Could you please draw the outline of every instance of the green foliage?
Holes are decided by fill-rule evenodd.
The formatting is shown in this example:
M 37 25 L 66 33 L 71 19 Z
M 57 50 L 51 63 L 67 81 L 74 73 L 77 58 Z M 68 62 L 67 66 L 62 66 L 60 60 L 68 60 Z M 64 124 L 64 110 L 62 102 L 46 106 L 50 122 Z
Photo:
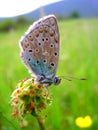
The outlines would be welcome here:
M 77 11 L 73 11 L 70 15 L 70 18 L 79 18 L 79 13 Z
M 30 19 L 28 19 L 22 16 L 20 16 L 15 19 L 8 19 L 10 18 L 5 19 L 2 21 L 0 21 L 0 32 L 6 32 L 17 29 L 18 28 L 21 26 L 28 24 L 32 23 L 31 22 Z
M 9 19 L 7 19 L 5 20 L 0 22 L 0 32 L 3 31 L 10 31 L 11 29 L 15 29 L 16 27 L 16 23 L 13 21 Z
M 73 20 L 66 20 L 68 21 L 63 20 L 59 21 L 60 37 L 60 56 L 58 69 L 57 74 L 59 76 L 65 76 L 67 75 L 80 78 L 84 77 L 88 79 L 85 81 L 76 80 L 70 81 L 72 82 L 62 79 L 61 83 L 58 87 L 52 86 L 48 89 L 53 93 L 53 102 L 51 106 L 41 114 L 43 115 L 47 114 L 46 122 L 45 123 L 47 130 L 81 130 L 75 124 L 75 119 L 80 116 L 85 117 L 86 115 L 90 115 L 93 121 L 92 126 L 87 130 L 98 130 L 98 57 L 97 59 L 98 53 L 98 43 L 97 45 L 98 37 L 98 19 L 75 19 Z M 18 44 L 19 39 L 24 33 L 28 27 L 28 25 L 23 25 L 20 30 L 19 27 L 14 33 L 0 32 L 0 130 L 10 129 L 11 130 L 21 130 L 24 128 L 20 128 L 19 122 L 17 118 L 13 120 L 11 113 L 11 107 L 9 104 L 10 96 L 16 85 L 20 79 L 24 79 L 26 77 L 30 77 L 30 75 L 25 67 L 21 62 L 19 55 L 20 50 Z M 39 130 L 39 126 L 37 125 L 37 121 L 32 117 L 28 115 L 29 125 L 24 130 L 30 130 L 34 129 Z
M 63 16 L 59 15 L 61 16 L 56 16 L 58 20 L 61 20 L 68 19 L 67 16 Z
M 25 18 L 27 17 L 20 16 L 18 17 L 17 17 L 16 21 L 17 25 L 19 25 L 26 24 L 30 22 L 30 19 Z

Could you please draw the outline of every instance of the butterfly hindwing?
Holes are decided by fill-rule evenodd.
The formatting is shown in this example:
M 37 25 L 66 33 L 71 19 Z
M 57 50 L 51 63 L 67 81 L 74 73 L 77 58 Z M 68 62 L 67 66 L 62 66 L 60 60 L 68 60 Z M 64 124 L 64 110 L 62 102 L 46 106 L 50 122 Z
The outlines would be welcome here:
M 24 63 L 27 67 L 32 72 L 36 75 L 40 75 L 43 74 L 47 77 L 51 76 L 51 77 L 55 76 L 56 71 L 58 63 L 59 53 L 59 32 L 57 23 L 56 19 L 54 15 L 48 15 L 50 16 L 45 16 L 45 17 L 40 19 L 32 25 L 30 27 L 23 37 L 21 39 L 19 45 L 20 43 L 21 53 L 21 57 Z

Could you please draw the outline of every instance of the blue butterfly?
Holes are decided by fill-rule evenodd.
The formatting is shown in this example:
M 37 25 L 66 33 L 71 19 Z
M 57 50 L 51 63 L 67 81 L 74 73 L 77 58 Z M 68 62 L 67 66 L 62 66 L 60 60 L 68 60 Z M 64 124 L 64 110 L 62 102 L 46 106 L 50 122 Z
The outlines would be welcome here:
M 21 39 L 19 43 L 21 51 L 21 58 L 23 62 L 31 73 L 34 74 L 34 80 L 39 83 L 43 85 L 44 86 L 49 86 L 52 84 L 58 85 L 59 84 L 61 80 L 60 78 L 55 76 L 58 64 L 59 54 L 59 43 L 60 45 L 59 37 L 59 33 L 57 21 L 55 16 L 53 15 L 49 15 L 42 18 L 35 22 L 34 23 L 34 24 L 30 26 L 28 30 L 25 34 Z

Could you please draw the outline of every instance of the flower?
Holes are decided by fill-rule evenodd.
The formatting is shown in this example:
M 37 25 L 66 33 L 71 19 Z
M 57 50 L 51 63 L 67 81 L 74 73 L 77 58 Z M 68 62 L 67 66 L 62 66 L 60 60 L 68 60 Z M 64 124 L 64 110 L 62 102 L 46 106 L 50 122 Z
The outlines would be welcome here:
M 78 117 L 75 119 L 75 123 L 78 127 L 83 128 L 87 128 L 91 126 L 93 122 L 90 116 L 88 115 L 83 118 L 84 117 Z
M 41 85 L 37 83 L 38 84 L 34 84 L 34 81 L 31 77 L 30 79 L 22 80 L 17 84 L 16 88 L 13 92 L 11 96 L 11 105 L 13 109 L 12 111 L 12 115 L 15 117 L 18 117 L 22 123 L 21 123 L 22 125 L 24 121 L 25 123 L 24 117 L 28 114 L 32 114 L 34 116 L 38 116 L 40 112 L 44 109 L 46 109 L 47 105 L 49 105 L 52 101 L 51 97 L 50 97 L 49 93 L 46 88 Z

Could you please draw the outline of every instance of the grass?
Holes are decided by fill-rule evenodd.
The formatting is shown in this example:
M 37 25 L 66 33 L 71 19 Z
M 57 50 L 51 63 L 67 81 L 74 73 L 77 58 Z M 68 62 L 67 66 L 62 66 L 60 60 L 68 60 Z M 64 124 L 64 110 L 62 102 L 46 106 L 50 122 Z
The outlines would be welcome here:
M 71 82 L 63 79 L 60 85 L 56 87 L 51 85 L 50 90 L 53 94 L 53 99 L 54 99 L 52 104 L 46 111 L 47 116 L 45 124 L 47 130 L 81 130 L 75 124 L 75 117 L 90 115 L 93 121 L 93 125 L 86 130 L 98 130 L 98 75 L 98 58 L 97 60 L 98 52 L 98 43 L 97 45 L 98 37 L 98 19 L 80 19 L 76 20 L 65 20 L 59 21 L 60 39 L 60 55 L 59 64 L 58 68 L 57 75 L 62 76 L 71 76 L 79 78 L 84 77 L 88 79 L 85 81 L 78 80 L 74 80 Z M 19 50 L 18 42 L 20 38 L 28 28 L 28 25 L 22 27 L 18 29 L 13 32 L 0 32 L 0 130 L 22 130 L 23 128 L 20 128 L 18 120 L 11 117 L 11 107 L 9 103 L 10 101 L 10 96 L 15 87 L 19 80 L 30 76 L 27 70 L 21 62 L 19 55 L 20 48 Z M 28 127 L 24 128 L 24 130 L 39 129 L 37 122 L 34 118 L 30 116 L 29 123 Z

